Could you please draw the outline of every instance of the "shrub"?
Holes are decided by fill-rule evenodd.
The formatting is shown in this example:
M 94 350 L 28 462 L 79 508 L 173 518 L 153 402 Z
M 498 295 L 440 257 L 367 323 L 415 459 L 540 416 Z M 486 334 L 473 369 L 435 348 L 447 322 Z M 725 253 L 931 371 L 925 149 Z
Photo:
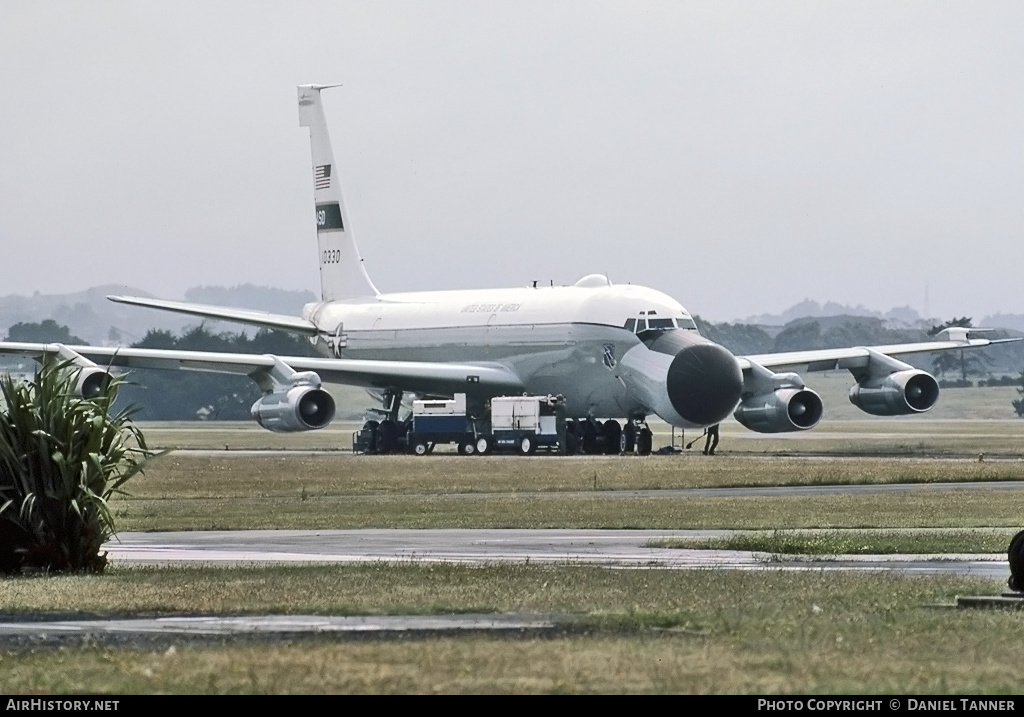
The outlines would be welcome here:
M 107 500 L 152 457 L 140 432 L 130 419 L 130 410 L 111 412 L 121 380 L 116 378 L 107 383 L 97 396 L 85 400 L 75 393 L 79 371 L 67 362 L 47 361 L 29 382 L 17 381 L 8 376 L 0 379 L 0 394 L 5 405 L 0 406 L 0 572 L 14 573 L 26 568 L 56 571 L 79 571 L 102 572 L 106 564 L 106 554 L 99 552 L 103 543 L 115 533 L 114 522 Z
M 979 386 L 995 387 L 1016 386 L 1020 385 L 1021 380 L 1019 376 L 1007 375 L 996 377 L 992 377 L 986 380 L 982 380 L 978 382 Z
M 1015 411 L 1018 416 L 1024 418 L 1024 370 L 1023 369 L 1017 377 L 1017 383 L 1021 385 L 1017 388 L 1017 392 L 1022 397 L 1012 401 L 1012 405 Z

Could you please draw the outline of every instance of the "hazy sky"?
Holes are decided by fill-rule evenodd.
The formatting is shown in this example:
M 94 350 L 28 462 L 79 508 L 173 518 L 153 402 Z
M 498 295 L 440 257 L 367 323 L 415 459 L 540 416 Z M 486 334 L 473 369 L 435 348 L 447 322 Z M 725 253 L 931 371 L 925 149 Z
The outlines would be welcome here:
M 251 2 L 32 2 L 0 0 L 0 294 L 64 293 L 104 283 L 127 283 L 171 299 L 195 285 L 256 283 L 290 289 L 318 289 L 308 132 L 297 125 L 296 84 L 344 83 L 323 95 L 351 221 L 371 276 L 381 291 L 570 283 L 592 271 L 663 290 L 706 319 L 729 320 L 785 308 L 805 298 L 887 309 L 908 304 L 937 318 L 1024 310 L 1024 3 L 1011 2 L 485 2 Z

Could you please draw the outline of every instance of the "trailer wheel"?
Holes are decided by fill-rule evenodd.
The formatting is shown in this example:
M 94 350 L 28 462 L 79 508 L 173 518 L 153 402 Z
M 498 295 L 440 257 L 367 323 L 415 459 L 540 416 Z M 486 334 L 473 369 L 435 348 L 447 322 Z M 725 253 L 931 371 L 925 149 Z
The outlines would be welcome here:
M 430 452 L 430 449 L 427 442 L 422 440 L 417 440 L 413 446 L 413 453 L 418 456 L 423 456 Z
M 368 454 L 373 454 L 377 453 L 378 447 L 378 434 L 379 422 L 374 420 L 370 420 L 365 422 L 362 428 L 361 435 L 365 440 L 364 451 Z
M 535 439 L 531 436 L 523 436 L 520 440 L 518 448 L 521 455 L 530 455 L 536 452 L 537 444 Z
M 477 455 L 488 455 L 491 451 L 491 442 L 489 438 L 485 436 L 479 436 L 476 441 L 475 447 Z
M 465 439 L 458 445 L 458 451 L 461 455 L 470 456 L 476 454 L 476 447 L 475 442 L 471 439 Z
M 398 446 L 399 427 L 396 422 L 389 419 L 380 422 L 377 432 L 377 448 L 379 453 L 386 454 L 393 453 Z

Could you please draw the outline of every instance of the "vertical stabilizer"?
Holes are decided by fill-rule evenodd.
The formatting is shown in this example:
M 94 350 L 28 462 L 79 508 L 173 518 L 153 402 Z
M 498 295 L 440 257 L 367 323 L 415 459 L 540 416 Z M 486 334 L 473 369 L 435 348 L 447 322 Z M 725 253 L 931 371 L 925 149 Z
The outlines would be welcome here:
M 338 170 L 331 145 L 321 100 L 321 90 L 331 86 L 317 85 L 299 85 L 298 100 L 300 126 L 309 127 L 310 131 L 314 194 L 322 295 L 322 301 L 342 300 L 375 296 L 379 293 L 367 274 L 353 235 L 342 196 Z

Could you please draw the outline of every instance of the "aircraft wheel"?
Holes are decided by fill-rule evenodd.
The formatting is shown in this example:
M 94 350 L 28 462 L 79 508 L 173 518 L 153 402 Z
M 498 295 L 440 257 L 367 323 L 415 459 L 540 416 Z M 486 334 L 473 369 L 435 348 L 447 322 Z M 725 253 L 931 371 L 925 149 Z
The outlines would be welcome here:
M 485 436 L 481 436 L 477 438 L 475 446 L 477 455 L 488 455 L 491 451 L 491 442 L 489 438 Z
M 614 454 L 620 452 L 622 430 L 620 424 L 614 420 L 606 420 L 603 427 L 604 445 L 604 452 L 607 454 Z
M 582 433 L 581 442 L 582 452 L 586 454 L 592 454 L 597 453 L 597 432 L 594 422 L 588 420 L 582 424 Z
M 645 427 L 646 428 L 641 428 L 637 437 L 637 452 L 641 455 L 651 455 L 653 444 L 653 435 L 650 429 Z
M 633 453 L 636 446 L 636 427 L 631 420 L 623 427 L 619 437 L 619 443 L 620 453 Z
M 518 446 L 520 455 L 531 455 L 536 451 L 537 445 L 535 439 L 531 436 L 523 436 L 520 441 Z
M 567 430 L 565 438 L 566 444 L 566 455 L 575 455 L 579 453 L 580 447 L 580 441 L 575 431 L 571 431 Z
M 1008 583 L 1009 589 L 1020 592 L 1024 590 L 1024 529 L 1013 537 L 1009 545 L 1008 552 L 1008 561 L 1011 573 Z

